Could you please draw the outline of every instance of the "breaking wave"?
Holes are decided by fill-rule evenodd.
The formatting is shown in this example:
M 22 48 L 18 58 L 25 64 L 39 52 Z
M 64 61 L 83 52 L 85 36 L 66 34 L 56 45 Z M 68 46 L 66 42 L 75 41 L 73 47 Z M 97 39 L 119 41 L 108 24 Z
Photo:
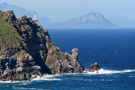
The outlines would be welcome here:
M 8 80 L 10 81 L 0 81 L 0 83 L 22 83 L 27 81 L 14 81 Z
M 27 83 L 25 84 L 30 83 L 36 81 L 40 81 L 38 82 L 43 81 L 58 81 L 63 80 L 59 77 L 64 75 L 47 75 L 42 77 L 38 76 L 36 76 L 38 77 L 30 81 L 0 81 L 0 83 Z M 103 74 L 109 74 L 122 73 L 135 72 L 135 69 L 121 70 L 110 70 L 100 69 L 100 71 L 99 69 L 97 73 L 97 71 L 93 72 L 88 72 L 83 74 L 93 75 L 97 75 L 100 74 L 98 75 Z M 130 77 L 135 77 L 135 75 L 130 75 Z M 71 75 L 76 75 L 74 74 L 68 74 Z M 67 73 L 66 75 L 68 75 Z
M 10 81 L 12 80 L 6 81 L 0 81 L 0 83 L 27 83 L 35 81 L 58 81 L 62 80 L 55 77 L 57 76 L 61 76 L 59 75 L 47 75 L 42 77 L 38 76 L 36 76 L 38 77 L 30 81 L 26 80 L 28 81 Z
M 100 70 L 92 72 L 87 72 L 87 74 L 109 74 L 122 73 L 135 72 L 135 69 L 122 70 L 110 70 L 100 69 Z
M 38 76 L 38 77 L 32 80 L 33 81 L 42 80 L 51 81 L 55 81 L 59 80 L 57 81 L 62 80 L 55 77 L 60 75 L 46 75 L 48 76 L 44 76 L 42 77 Z

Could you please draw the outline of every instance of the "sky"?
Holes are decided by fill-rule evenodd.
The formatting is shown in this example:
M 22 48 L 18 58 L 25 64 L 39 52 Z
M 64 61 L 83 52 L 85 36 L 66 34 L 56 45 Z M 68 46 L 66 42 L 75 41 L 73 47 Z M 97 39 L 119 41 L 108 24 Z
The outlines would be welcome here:
M 103 14 L 106 17 L 112 21 L 117 23 L 123 20 L 128 21 L 135 21 L 135 0 L 0 0 L 0 3 L 4 2 L 22 7 L 30 11 L 36 11 L 40 16 L 44 16 L 49 18 L 54 22 L 58 22 L 65 21 L 65 20 L 80 16 L 86 14 L 90 12 L 99 12 Z

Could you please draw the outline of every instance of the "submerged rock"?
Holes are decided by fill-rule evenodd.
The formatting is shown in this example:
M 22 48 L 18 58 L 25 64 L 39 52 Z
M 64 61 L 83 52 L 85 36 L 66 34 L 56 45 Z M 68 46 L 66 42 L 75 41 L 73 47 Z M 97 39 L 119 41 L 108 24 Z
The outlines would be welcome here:
M 101 67 L 96 61 L 94 64 L 90 65 L 89 70 L 89 72 L 92 72 L 97 71 L 101 69 Z

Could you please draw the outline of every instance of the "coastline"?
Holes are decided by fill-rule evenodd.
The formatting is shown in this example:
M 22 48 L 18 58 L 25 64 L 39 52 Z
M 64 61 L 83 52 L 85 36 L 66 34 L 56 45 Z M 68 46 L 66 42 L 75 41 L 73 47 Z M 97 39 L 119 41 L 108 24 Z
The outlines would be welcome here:
M 49 81 L 47 80 L 51 81 L 51 79 L 45 79 L 49 77 L 59 76 L 70 75 L 76 75 L 80 74 L 85 75 L 103 75 L 114 74 L 118 74 L 131 72 L 135 72 L 135 69 L 131 69 L 121 70 L 115 70 L 117 71 L 113 70 L 108 70 L 102 69 L 98 71 L 100 72 L 98 74 L 96 71 L 92 72 L 87 71 L 89 70 L 84 70 L 84 72 L 82 73 L 71 73 L 57 74 L 45 74 L 42 76 L 38 76 L 35 78 L 31 80 L 24 80 L 20 81 L 16 80 L 2 81 L 0 81 L 0 83 L 18 83 L 29 82 L 39 80 L 45 80 Z M 60 79 L 52 79 L 53 80 L 62 80 Z
M 80 64 L 79 59 L 79 52 L 78 48 L 74 48 L 71 50 L 72 54 L 62 52 L 59 47 L 55 46 L 49 34 L 47 28 L 45 31 L 43 27 L 38 25 L 38 21 L 35 16 L 34 19 L 30 18 L 25 15 L 19 18 L 17 18 L 12 10 L 4 12 L 3 13 L 0 9 L 0 22 L 1 20 L 0 26 L 3 27 L 0 31 L 1 33 L 2 31 L 2 35 L 0 35 L 0 70 L 0 80 L 2 81 L 6 81 L 10 80 L 15 81 L 19 80 L 20 81 L 27 80 L 31 80 L 37 77 L 38 76 L 42 76 L 47 73 L 48 74 L 54 74 L 77 73 L 82 73 L 84 69 L 84 67 Z M 4 36 L 8 35 L 8 38 Z

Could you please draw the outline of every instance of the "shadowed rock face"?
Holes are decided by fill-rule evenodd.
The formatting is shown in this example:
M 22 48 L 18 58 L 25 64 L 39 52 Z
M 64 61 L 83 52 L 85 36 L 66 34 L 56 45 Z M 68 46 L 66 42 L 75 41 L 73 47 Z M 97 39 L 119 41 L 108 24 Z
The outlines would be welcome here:
M 94 64 L 90 65 L 89 70 L 89 72 L 92 72 L 97 71 L 102 68 L 101 67 L 96 61 Z
M 44 75 L 45 74 L 57 74 L 76 73 L 82 73 L 84 69 L 82 65 L 79 64 L 78 51 L 78 49 L 73 49 L 72 52 L 73 54 L 71 55 L 67 53 L 63 53 L 59 48 L 54 45 L 49 35 L 47 30 L 43 31 L 45 30 L 40 26 L 37 26 L 32 19 L 27 17 L 25 15 L 20 18 L 17 19 L 14 14 L 13 11 L 9 11 L 5 12 L 0 11 L 0 28 L 1 26 L 0 30 L 0 80 L 4 80 L 2 81 L 9 80 L 30 80 L 34 78 L 39 75 L 40 76 Z M 8 35 L 7 37 L 5 36 Z

